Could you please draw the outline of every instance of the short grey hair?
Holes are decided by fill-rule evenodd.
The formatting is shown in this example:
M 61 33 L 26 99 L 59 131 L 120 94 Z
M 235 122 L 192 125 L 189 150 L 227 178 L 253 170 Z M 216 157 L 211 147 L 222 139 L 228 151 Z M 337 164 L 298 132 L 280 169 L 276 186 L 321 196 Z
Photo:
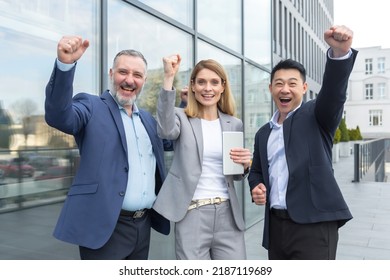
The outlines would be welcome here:
M 113 61 L 113 68 L 115 68 L 115 65 L 118 57 L 124 55 L 130 56 L 137 57 L 141 58 L 144 62 L 147 70 L 147 62 L 145 58 L 141 52 L 131 49 L 126 49 L 128 50 L 123 50 L 117 53 Z

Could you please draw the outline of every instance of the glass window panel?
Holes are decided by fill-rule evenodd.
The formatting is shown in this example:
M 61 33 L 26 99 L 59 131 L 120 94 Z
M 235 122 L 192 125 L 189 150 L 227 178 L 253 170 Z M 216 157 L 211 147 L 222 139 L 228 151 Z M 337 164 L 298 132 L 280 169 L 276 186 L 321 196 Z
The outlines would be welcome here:
M 31 0 L 9 1 L 1 0 L 0 5 L 0 60 L 3 66 L 0 70 L 0 152 L 1 169 L 7 171 L 0 184 L 6 186 L 6 196 L 1 198 L 2 205 L 7 204 L 3 209 L 12 210 L 37 203 L 42 199 L 46 200 L 52 197 L 63 197 L 67 192 L 78 163 L 78 151 L 69 148 L 75 146 L 73 137 L 48 126 L 44 119 L 44 111 L 45 89 L 55 62 L 57 45 L 63 35 L 79 35 L 90 41 L 90 46 L 78 63 L 74 83 L 74 92 L 87 92 L 98 94 L 99 61 L 98 56 L 99 37 L 98 33 L 99 9 L 98 1 L 51 1 Z M 48 174 L 55 169 L 60 169 L 61 174 Z
M 244 16 L 245 38 L 244 40 L 245 44 L 245 56 L 271 70 L 271 1 L 246 0 L 244 3 Z
M 143 91 L 137 103 L 140 107 L 149 111 L 154 115 L 156 111 L 156 104 L 159 90 L 162 86 L 163 78 L 163 65 L 162 58 L 167 55 L 180 54 L 182 58 L 181 69 L 175 80 L 174 85 L 177 90 L 188 84 L 189 73 L 191 66 L 193 53 L 192 44 L 192 36 L 187 34 L 160 20 L 154 17 L 142 12 L 138 9 L 122 1 L 110 1 L 108 16 L 108 66 L 111 67 L 114 56 L 121 50 L 130 48 L 140 51 L 145 57 L 148 63 L 148 70 L 147 81 Z M 130 14 L 133 20 L 128 21 Z M 108 78 L 108 69 L 107 70 L 107 80 Z
M 254 145 L 254 137 L 259 128 L 265 124 L 270 120 L 272 114 L 271 109 L 272 98 L 268 88 L 270 76 L 270 74 L 247 63 L 245 65 L 245 95 L 244 99 L 245 105 L 245 117 L 244 121 L 245 129 L 245 146 L 249 148 L 253 153 Z M 249 185 L 246 179 L 245 183 L 244 202 L 244 208 L 247 227 L 258 221 L 259 217 L 263 217 L 264 208 L 260 206 L 260 208 L 252 203 L 252 199 L 249 190 Z M 262 213 L 258 214 L 260 210 Z
M 385 67 L 385 59 L 384 57 L 380 57 L 379 59 L 378 57 L 378 73 L 381 74 L 385 73 L 386 68 Z
M 241 30 L 242 26 L 241 21 L 241 0 L 231 0 L 227 1 L 223 0 L 215 0 L 211 1 L 207 0 L 197 0 L 197 26 L 199 32 L 216 41 L 236 51 L 241 53 L 242 33 Z
M 97 80 L 99 70 L 97 53 L 98 39 L 97 31 L 98 21 L 98 6 L 97 1 L 33 1 L 25 0 L 21 1 L 0 1 L 0 37 L 2 42 L 0 46 L 0 60 L 2 64 L 8 66 L 0 68 L 0 110 L 12 120 L 10 127 L 13 131 L 12 140 L 3 140 L 2 148 L 19 149 L 19 148 L 44 147 L 49 145 L 54 131 L 50 131 L 43 118 L 44 112 L 45 87 L 49 80 L 56 56 L 57 43 L 63 35 L 73 34 L 82 36 L 90 40 L 91 45 L 78 64 L 74 85 L 74 92 L 84 91 L 97 94 L 98 84 Z M 61 145 L 69 146 L 74 142 L 67 137 Z M 1 133 L 1 137 L 6 134 Z
M 180 22 L 181 23 L 193 28 L 193 0 L 163 0 L 165 1 L 157 0 L 139 0 L 142 2 L 167 16 L 168 16 Z

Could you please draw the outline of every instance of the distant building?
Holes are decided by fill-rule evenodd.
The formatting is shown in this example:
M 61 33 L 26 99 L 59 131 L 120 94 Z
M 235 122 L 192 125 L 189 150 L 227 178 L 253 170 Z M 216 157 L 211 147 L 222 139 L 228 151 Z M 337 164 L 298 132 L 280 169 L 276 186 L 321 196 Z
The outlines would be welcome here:
M 272 23 L 273 29 L 272 36 L 273 66 L 282 59 L 290 58 L 298 61 L 303 64 L 306 69 L 307 74 L 308 90 L 304 97 L 305 101 L 316 98 L 321 87 L 326 60 L 326 54 L 329 47 L 324 39 L 323 32 L 333 25 L 334 11 L 333 1 L 323 0 L 310 1 L 296 0 L 272 0 L 273 4 L 273 10 Z
M 359 53 L 356 60 L 353 71 L 350 77 L 349 84 L 347 91 L 348 96 L 345 106 L 345 113 L 346 123 L 348 128 L 355 128 L 359 126 L 363 138 L 368 139 L 386 137 L 390 137 L 390 94 L 389 90 L 390 82 L 390 49 L 386 49 L 376 46 L 377 47 L 358 48 Z

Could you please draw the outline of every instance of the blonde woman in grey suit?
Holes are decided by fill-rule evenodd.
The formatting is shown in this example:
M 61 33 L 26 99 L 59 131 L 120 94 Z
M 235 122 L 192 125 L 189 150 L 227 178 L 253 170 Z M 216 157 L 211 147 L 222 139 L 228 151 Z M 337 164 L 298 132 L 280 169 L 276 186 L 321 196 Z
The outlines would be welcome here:
M 173 80 L 180 66 L 181 58 L 178 54 L 163 58 L 164 70 L 164 83 L 159 95 L 157 113 L 158 126 L 157 130 L 160 137 L 174 141 L 174 154 L 171 168 L 153 207 L 158 212 L 171 221 L 175 222 L 175 249 L 177 259 L 194 259 L 198 260 L 211 259 L 246 259 L 246 253 L 244 235 L 244 222 L 241 210 L 234 186 L 234 180 L 242 180 L 250 169 L 251 152 L 247 149 L 238 147 L 231 150 L 230 154 L 233 161 L 244 166 L 245 174 L 231 175 L 223 175 L 222 160 L 222 131 L 243 131 L 243 122 L 235 117 L 235 104 L 226 72 L 218 62 L 210 59 L 200 61 L 193 69 L 189 84 L 188 103 L 185 109 L 175 107 L 176 92 L 173 86 Z

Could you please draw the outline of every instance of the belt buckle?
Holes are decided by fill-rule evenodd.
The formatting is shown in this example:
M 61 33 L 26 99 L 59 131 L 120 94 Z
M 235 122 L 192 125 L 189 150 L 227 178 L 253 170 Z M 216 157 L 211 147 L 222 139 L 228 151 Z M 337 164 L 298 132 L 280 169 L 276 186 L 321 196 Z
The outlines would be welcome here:
M 134 219 L 139 218 L 140 218 L 144 215 L 145 211 L 143 210 L 139 210 L 135 211 L 135 213 L 133 214 L 133 218 L 136 218 Z
M 220 197 L 215 197 L 217 198 L 214 198 L 213 202 L 215 202 L 213 203 L 218 205 L 222 203 L 222 199 Z

